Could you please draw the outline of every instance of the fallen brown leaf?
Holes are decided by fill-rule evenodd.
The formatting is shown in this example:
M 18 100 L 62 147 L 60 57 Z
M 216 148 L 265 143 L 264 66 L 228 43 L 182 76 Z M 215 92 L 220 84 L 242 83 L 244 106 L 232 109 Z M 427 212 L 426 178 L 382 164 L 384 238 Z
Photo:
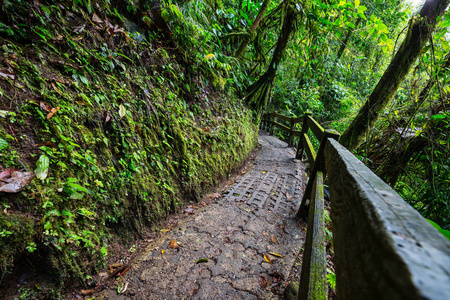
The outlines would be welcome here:
M 19 171 L 15 169 L 7 169 L 3 171 L 0 174 L 0 181 L 4 178 L 10 177 L 11 175 L 11 171 Z
M 271 238 L 272 243 L 274 244 L 278 244 L 276 237 L 272 235 Z
M 170 248 L 175 249 L 179 248 L 179 246 L 176 240 L 174 238 L 170 243 Z
M 15 75 L 12 69 L 10 68 L 5 68 L 0 70 L 0 77 L 4 77 L 5 78 L 7 77 L 14 80 L 15 79 Z
M 276 271 L 272 273 L 269 275 L 273 276 L 274 279 L 278 279 L 275 281 L 279 281 L 284 280 L 284 275 Z
M 121 263 L 114 263 L 116 264 L 111 264 L 109 267 L 110 271 L 111 270 L 122 267 L 124 265 Z
M 52 110 L 51 111 L 47 116 L 47 120 L 51 118 L 56 112 L 60 110 L 60 106 L 59 106 L 55 108 L 50 109 Z
M 105 122 L 107 123 L 111 118 L 111 116 L 110 111 L 107 111 L 106 114 Z
M 213 199 L 217 199 L 222 197 L 221 194 L 217 193 L 213 193 L 212 196 Z
M 0 192 L 12 193 L 16 193 L 20 191 L 26 187 L 36 175 L 32 172 L 22 172 L 11 169 L 7 169 L 1 173 L 0 188 Z
M 85 296 L 93 295 L 95 293 L 95 289 L 90 289 L 88 290 L 81 290 L 82 295 Z
M 266 288 L 267 286 L 267 282 L 264 276 L 261 275 L 258 280 L 259 283 L 262 288 Z
M 287 201 L 292 202 L 294 199 L 294 195 L 293 197 L 290 193 L 286 193 L 286 195 Z
M 267 236 L 267 233 L 263 231 L 261 232 L 263 236 Z
M 54 90 L 60 95 L 61 95 L 61 93 L 57 88 L 55 83 L 53 82 L 51 82 L 51 84 Z
M 54 108 L 51 105 L 44 101 L 40 101 L 39 103 L 39 107 L 43 110 L 47 112 L 52 112 L 50 111 Z
M 97 14 L 94 13 L 92 19 L 92 21 L 99 24 L 103 23 L 103 21 L 99 18 Z

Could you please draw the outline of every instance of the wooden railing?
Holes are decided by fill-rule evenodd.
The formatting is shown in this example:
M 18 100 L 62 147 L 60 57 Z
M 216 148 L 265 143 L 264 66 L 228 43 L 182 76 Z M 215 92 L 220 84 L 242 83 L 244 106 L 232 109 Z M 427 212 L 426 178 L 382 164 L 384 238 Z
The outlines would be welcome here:
M 272 134 L 276 126 L 289 134 L 289 145 L 293 145 L 294 137 L 299 137 L 296 158 L 301 159 L 304 151 L 310 164 L 311 174 L 297 216 L 308 217 L 308 227 L 304 250 L 298 299 L 327 299 L 327 283 L 324 200 L 323 183 L 327 171 L 330 190 L 330 200 L 336 273 L 336 289 L 338 299 L 450 299 L 450 242 L 433 227 L 415 210 L 410 206 L 391 188 L 379 178 L 338 142 L 340 134 L 335 131 L 323 129 L 308 113 L 299 118 L 291 118 L 275 113 L 263 115 L 261 126 Z M 309 128 L 320 144 L 316 154 L 308 136 Z M 289 123 L 290 127 L 278 123 L 277 118 Z M 295 124 L 302 122 L 301 131 L 295 130 Z

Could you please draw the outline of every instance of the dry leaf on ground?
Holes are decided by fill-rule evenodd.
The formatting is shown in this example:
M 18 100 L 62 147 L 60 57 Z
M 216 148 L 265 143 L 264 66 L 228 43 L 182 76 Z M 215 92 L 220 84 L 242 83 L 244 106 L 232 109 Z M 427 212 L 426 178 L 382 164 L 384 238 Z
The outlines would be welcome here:
M 271 264 L 272 264 L 272 262 L 270 258 L 267 254 L 264 254 L 264 257 L 265 261 Z
M 267 282 L 264 276 L 261 275 L 258 280 L 259 283 L 262 288 L 266 288 L 267 286 Z
M 51 118 L 56 112 L 60 110 L 60 106 L 59 106 L 55 108 L 50 109 L 52 110 L 51 111 L 47 116 L 47 120 Z
M 93 23 L 94 22 L 99 24 L 104 22 L 99 18 L 97 14 L 94 13 L 92 19 Z
M 20 191 L 26 187 L 36 175 L 32 172 L 22 172 L 10 169 L 8 169 L 0 173 L 0 192 L 12 193 L 16 193 Z
M 95 293 L 95 289 L 90 289 L 88 290 L 81 290 L 82 295 L 85 296 L 93 295 Z
M 4 77 L 5 78 L 7 77 L 14 80 L 15 79 L 15 75 L 11 68 L 4 68 L 6 69 L 1 69 L 0 72 L 0 77 Z
M 170 248 L 175 249 L 179 248 L 179 246 L 176 240 L 174 238 L 170 243 Z
M 274 244 L 278 244 L 276 237 L 272 235 L 271 238 L 272 243 Z
M 51 82 L 51 84 L 54 90 L 60 95 L 61 95 L 61 93 L 57 88 L 55 83 L 53 82 Z
M 43 110 L 47 112 L 52 112 L 50 111 L 54 108 L 51 105 L 44 101 L 40 101 L 39 103 L 39 107 Z
M 272 252 L 270 252 L 268 253 L 276 257 L 282 258 L 283 256 L 279 254 Z

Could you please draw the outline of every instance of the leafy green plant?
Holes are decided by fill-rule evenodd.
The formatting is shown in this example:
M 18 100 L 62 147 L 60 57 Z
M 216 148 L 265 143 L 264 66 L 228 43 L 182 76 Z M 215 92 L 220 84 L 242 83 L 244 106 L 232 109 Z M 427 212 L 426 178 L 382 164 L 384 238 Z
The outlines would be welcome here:
M 38 160 L 36 164 L 36 166 L 35 173 L 37 178 L 41 180 L 45 180 L 47 178 L 49 169 L 50 160 L 48 156 L 44 154 L 42 154 Z
M 448 239 L 450 240 L 450 231 L 448 230 L 443 229 L 437 224 L 431 220 L 427 219 L 428 222 L 442 234 Z

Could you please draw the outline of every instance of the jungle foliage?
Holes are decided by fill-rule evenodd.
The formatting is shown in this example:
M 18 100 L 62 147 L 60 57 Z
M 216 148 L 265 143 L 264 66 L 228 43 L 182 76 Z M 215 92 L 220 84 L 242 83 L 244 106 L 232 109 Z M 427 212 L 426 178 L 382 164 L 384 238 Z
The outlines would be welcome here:
M 394 0 L 346 0 L 316 1 L 280 0 L 182 1 L 109 0 L 39 1 L 0 0 L 0 169 L 28 169 L 38 176 L 20 193 L 0 196 L 1 277 L 10 272 L 15 260 L 31 256 L 47 257 L 56 272 L 60 288 L 67 279 L 76 278 L 81 284 L 108 259 L 108 248 L 114 234 L 132 231 L 138 235 L 144 226 L 154 225 L 187 200 L 198 200 L 211 184 L 226 176 L 247 156 L 256 142 L 256 125 L 262 112 L 275 111 L 291 116 L 300 116 L 309 111 L 326 127 L 344 132 L 357 117 L 399 52 L 409 48 L 410 28 L 420 27 L 424 35 L 408 65 L 399 65 L 402 75 L 394 74 L 396 85 L 365 130 L 358 134 L 358 143 L 349 144 L 361 159 L 426 217 L 445 229 L 450 228 L 450 140 L 449 37 L 450 13 L 444 12 L 449 0 L 426 0 L 431 10 Z M 88 261 L 92 262 L 88 270 L 79 267 Z M 24 224 L 20 229 L 12 224 Z
M 24 297 L 60 298 L 61 289 L 70 281 L 86 286 L 91 274 L 97 273 L 112 256 L 110 251 L 115 242 L 130 248 L 133 238 L 139 238 L 146 228 L 158 229 L 159 222 L 188 203 L 198 201 L 210 187 L 229 176 L 233 170 L 241 165 L 255 145 L 257 131 L 250 112 L 236 96 L 236 91 L 242 88 L 244 75 L 231 71 L 234 58 L 215 51 L 221 42 L 214 33 L 214 26 L 206 16 L 211 7 L 209 3 L 188 3 L 180 7 L 170 3 L 154 3 L 70 1 L 3 1 L 0 10 L 0 162 L 1 180 L 15 181 L 14 172 L 31 172 L 36 176 L 25 188 L 13 193 L 0 192 L 0 284 L 7 282 L 15 287 L 17 277 L 8 277 L 16 266 L 39 268 L 33 271 L 33 276 L 51 278 L 55 286 L 45 288 L 38 283 L 22 292 Z
M 326 127 L 335 129 L 342 133 L 342 143 L 353 150 L 377 174 L 392 186 L 412 205 L 427 218 L 448 229 L 450 224 L 449 164 L 450 160 L 449 69 L 449 38 L 450 14 L 447 10 L 449 1 L 427 1 L 417 8 L 409 4 L 391 0 L 364 2 L 357 1 L 295 1 L 290 4 L 296 12 L 296 22 L 282 61 L 276 67 L 277 76 L 274 81 L 270 96 L 260 102 L 266 111 L 276 111 L 287 116 L 300 116 L 309 111 Z M 264 52 L 260 49 L 275 49 L 276 43 L 267 38 L 264 46 L 256 39 L 245 55 L 254 65 L 260 81 L 265 75 L 259 63 L 263 54 L 267 70 L 273 67 L 267 60 L 277 55 L 276 50 Z M 258 27 L 260 36 L 271 37 L 273 30 L 270 21 L 277 12 L 275 8 L 268 12 Z M 249 96 L 250 105 L 256 99 Z M 284 132 L 275 132 L 283 138 Z M 278 35 L 282 36 L 280 23 Z M 287 1 L 278 5 L 289 5 Z M 280 16 L 284 16 L 280 7 Z

